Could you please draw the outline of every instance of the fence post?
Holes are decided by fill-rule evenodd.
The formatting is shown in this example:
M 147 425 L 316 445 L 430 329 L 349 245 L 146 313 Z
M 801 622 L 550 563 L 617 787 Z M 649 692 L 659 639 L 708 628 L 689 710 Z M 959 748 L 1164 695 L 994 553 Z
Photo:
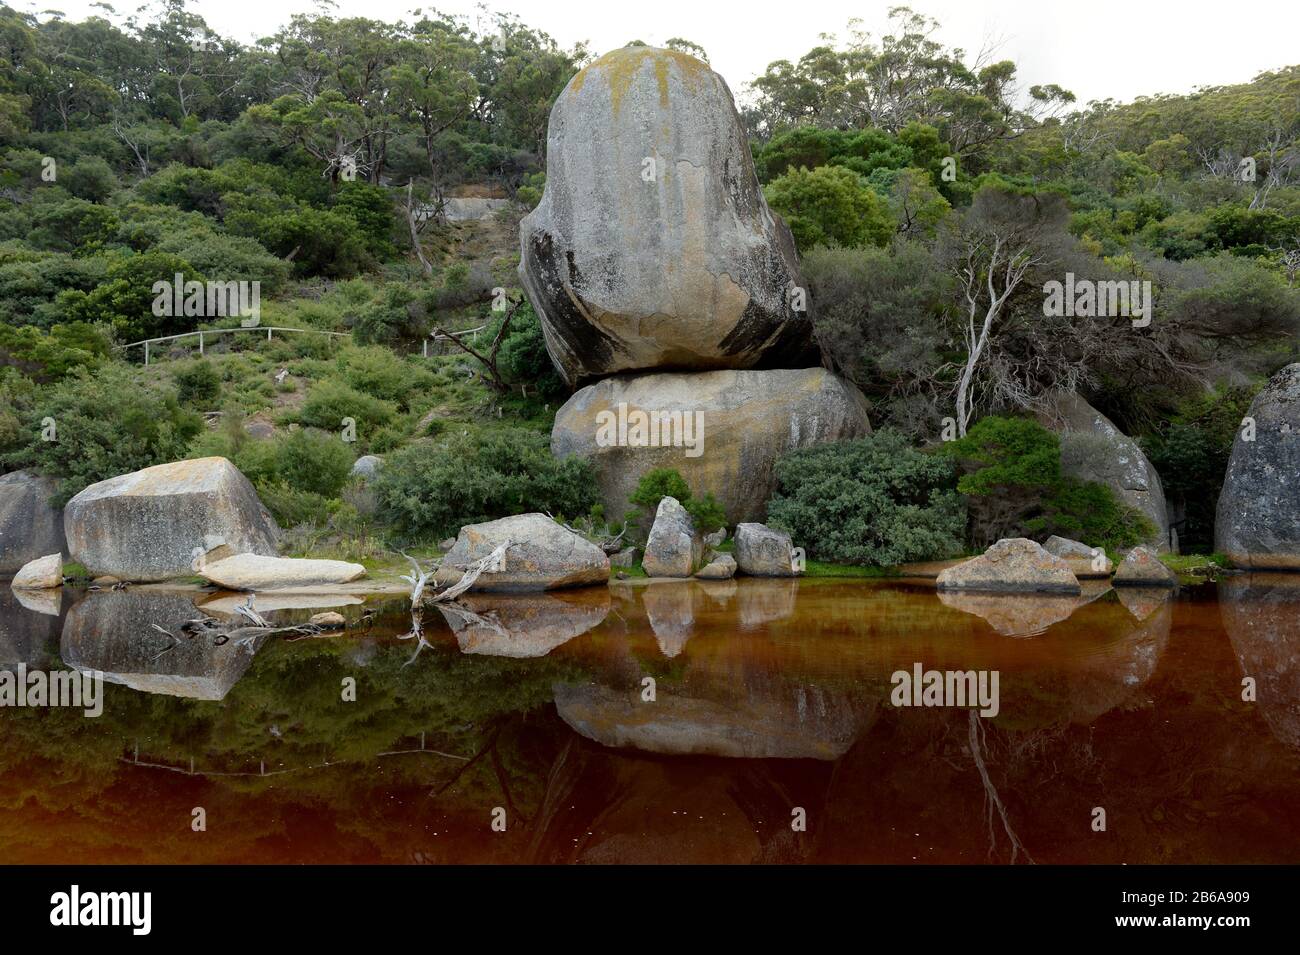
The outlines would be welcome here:
M 201 358 L 204 354 L 204 336 L 202 331 L 198 332 L 199 344 L 199 349 Z
M 269 326 L 267 329 L 267 340 L 269 343 L 272 339 L 272 331 Z
M 150 349 L 150 343 L 146 340 L 144 344 L 145 348 L 145 356 L 144 363 L 147 368 L 149 363 Z

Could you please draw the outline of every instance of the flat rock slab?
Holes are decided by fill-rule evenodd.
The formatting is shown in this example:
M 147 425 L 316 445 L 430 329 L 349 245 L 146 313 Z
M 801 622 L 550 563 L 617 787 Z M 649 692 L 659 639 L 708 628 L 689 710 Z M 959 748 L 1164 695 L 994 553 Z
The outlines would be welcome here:
M 253 554 L 240 554 L 201 566 L 200 575 L 214 585 L 230 590 L 249 591 L 293 589 L 297 587 L 348 583 L 366 576 L 364 565 L 344 561 L 271 557 Z
M 984 554 L 941 572 L 935 582 L 939 590 L 961 590 L 1014 593 L 1050 593 L 1081 594 L 1081 588 L 1078 580 L 1063 560 L 1047 552 L 1041 545 L 1025 538 L 1002 539 L 988 548 Z

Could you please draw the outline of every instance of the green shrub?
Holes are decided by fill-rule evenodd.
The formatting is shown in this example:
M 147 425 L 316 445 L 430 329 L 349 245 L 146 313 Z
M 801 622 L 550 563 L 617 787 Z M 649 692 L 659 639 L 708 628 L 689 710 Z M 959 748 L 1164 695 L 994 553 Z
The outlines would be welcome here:
M 696 529 L 702 533 L 709 533 L 727 525 L 725 510 L 710 491 L 701 497 L 696 497 L 683 477 L 674 468 L 657 468 L 644 473 L 628 501 L 643 508 L 643 524 L 648 529 L 651 525 L 662 497 L 671 496 L 678 500 L 691 516 Z
M 185 363 L 173 373 L 173 381 L 177 388 L 179 401 L 187 405 L 205 405 L 215 401 L 221 394 L 221 375 L 207 359 L 200 359 Z
M 839 245 L 851 247 L 886 244 L 894 234 L 895 226 L 886 203 L 858 173 L 840 166 L 823 166 L 810 170 L 806 168 L 793 169 L 772 181 L 764 191 L 770 206 L 784 217 L 800 250 L 805 251 L 819 245 Z
M 545 397 L 555 397 L 567 393 L 567 387 L 556 371 L 547 351 L 540 321 L 529 303 L 525 301 L 516 313 L 498 354 L 498 368 L 508 383 L 530 385 Z M 489 330 L 495 335 L 498 325 Z
M 31 417 L 28 443 L 6 462 L 18 466 L 30 466 L 61 478 L 59 505 L 91 483 L 183 457 L 190 442 L 202 429 L 202 418 L 181 407 L 173 390 L 144 387 L 124 366 L 106 364 L 91 372 L 78 367 L 35 403 Z M 43 440 L 42 420 L 52 418 L 56 440 Z
M 971 544 L 980 549 L 1001 538 L 1023 536 L 1039 539 L 1055 534 L 1078 539 L 1087 544 L 1112 550 L 1137 544 L 1154 530 L 1141 514 L 1118 499 L 1110 488 L 1094 482 L 1084 482 L 1062 475 L 1059 436 L 1031 419 L 988 416 L 971 427 L 964 438 L 945 444 L 941 453 L 957 461 L 963 473 L 956 486 L 968 499 Z
M 519 429 L 509 428 L 480 435 L 458 436 L 436 443 L 427 441 L 413 444 L 389 456 L 375 483 L 379 516 L 408 538 L 436 539 L 456 532 L 461 526 L 525 512 L 540 511 L 555 515 L 587 513 L 595 501 L 595 480 L 589 464 L 576 458 L 557 460 L 551 453 L 547 434 Z
M 300 418 L 302 423 L 335 433 L 345 426 L 344 419 L 352 419 L 355 423 L 358 440 L 365 444 L 383 426 L 391 421 L 398 411 L 394 403 L 369 395 L 335 379 L 325 379 L 312 387 L 301 409 Z
M 884 428 L 862 439 L 816 446 L 784 456 L 776 464 L 777 490 L 768 504 L 768 522 L 788 532 L 810 557 L 833 562 L 890 566 L 907 562 L 949 557 L 961 552 L 966 518 L 951 462 L 914 448 L 898 433 Z

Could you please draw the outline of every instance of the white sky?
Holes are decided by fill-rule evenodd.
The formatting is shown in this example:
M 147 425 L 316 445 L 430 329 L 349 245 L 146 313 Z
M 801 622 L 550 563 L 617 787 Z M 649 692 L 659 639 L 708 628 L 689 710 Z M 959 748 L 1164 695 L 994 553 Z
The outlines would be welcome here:
M 1076 94 L 1080 103 L 1110 97 L 1124 101 L 1146 94 L 1188 92 L 1199 86 L 1244 82 L 1262 71 L 1300 62 L 1300 1 L 1284 0 L 1226 3 L 1216 0 L 910 0 L 911 7 L 941 21 L 940 41 L 974 52 L 991 40 L 1000 42 L 998 58 L 1016 61 L 1022 86 L 1055 81 Z M 875 36 L 882 32 L 892 0 L 755 0 L 721 3 L 715 0 L 490 0 L 489 8 L 513 12 L 566 47 L 584 39 L 596 54 L 637 39 L 654 44 L 679 35 L 700 44 L 737 95 L 773 59 L 797 60 L 825 33 L 842 34 L 849 17 L 858 17 Z M 292 14 L 316 9 L 314 0 L 190 0 L 190 6 L 220 33 L 246 42 L 275 32 Z M 422 6 L 419 0 L 337 0 L 333 15 L 398 20 Z M 36 11 L 53 7 L 76 21 L 91 11 L 90 0 L 8 0 L 15 8 Z M 442 0 L 423 7 L 474 16 L 480 5 L 473 0 Z M 117 0 L 118 22 L 139 5 L 139 0 Z

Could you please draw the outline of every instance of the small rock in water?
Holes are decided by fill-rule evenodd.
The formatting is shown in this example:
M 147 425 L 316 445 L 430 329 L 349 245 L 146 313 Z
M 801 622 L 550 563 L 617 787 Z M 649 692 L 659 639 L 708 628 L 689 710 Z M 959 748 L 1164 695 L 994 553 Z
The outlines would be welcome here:
M 62 586 L 62 554 L 56 553 L 32 560 L 22 566 L 12 580 L 11 587 L 16 590 L 42 590 L 56 588 Z
M 696 578 L 711 579 L 730 579 L 735 575 L 737 568 L 737 562 L 731 554 L 719 554 L 696 573 Z
M 935 582 L 939 590 L 965 590 L 995 592 L 1056 592 L 1076 595 L 1082 593 L 1079 581 L 1064 560 L 1047 552 L 1040 544 L 1025 538 L 1001 539 L 987 549 L 984 554 L 942 571 Z
M 331 611 L 314 614 L 309 620 L 309 623 L 320 627 L 323 629 L 340 629 L 344 628 L 346 621 L 342 614 Z
M 1116 586 L 1126 585 L 1170 587 L 1177 586 L 1178 578 L 1159 558 L 1153 548 L 1145 546 L 1139 546 L 1132 549 L 1121 563 L 1114 576 L 1113 581 Z

